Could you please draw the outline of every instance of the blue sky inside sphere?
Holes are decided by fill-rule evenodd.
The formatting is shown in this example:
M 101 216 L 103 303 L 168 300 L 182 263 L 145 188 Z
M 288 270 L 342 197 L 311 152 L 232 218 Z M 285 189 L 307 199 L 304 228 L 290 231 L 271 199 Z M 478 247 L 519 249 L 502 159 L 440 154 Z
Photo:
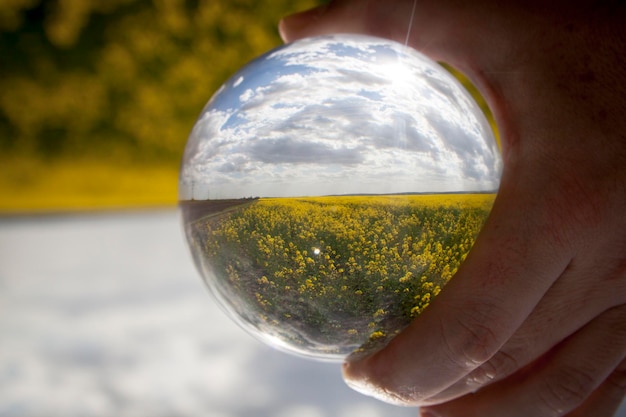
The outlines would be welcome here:
M 441 67 L 412 49 L 388 40 L 354 35 L 335 35 L 305 39 L 273 50 L 244 67 L 222 86 L 203 110 L 189 138 L 181 169 L 179 195 L 180 200 L 226 199 L 250 197 L 283 197 L 358 194 L 383 194 L 436 192 L 493 192 L 498 188 L 502 165 L 498 148 L 490 127 L 478 106 L 458 82 Z

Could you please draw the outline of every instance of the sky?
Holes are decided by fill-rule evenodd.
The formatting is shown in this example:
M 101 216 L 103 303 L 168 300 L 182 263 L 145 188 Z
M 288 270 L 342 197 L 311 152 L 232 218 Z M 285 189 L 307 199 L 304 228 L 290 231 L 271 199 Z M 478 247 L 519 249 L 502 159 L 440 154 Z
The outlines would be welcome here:
M 188 140 L 180 176 L 180 199 L 218 199 L 252 197 L 279 197 L 345 194 L 381 194 L 411 192 L 494 191 L 498 187 L 502 163 L 491 129 L 478 106 L 458 82 L 438 65 L 412 49 L 390 41 L 354 35 L 337 35 L 306 39 L 279 48 L 251 62 L 228 80 L 204 108 Z
M 194 266 L 184 240 L 179 218 L 175 210 L 91 215 L 0 218 L 0 416 L 5 417 L 198 417 L 350 417 L 417 416 L 417 410 L 389 406 L 351 391 L 341 379 L 340 365 L 316 362 L 288 355 L 262 344 L 241 329 L 217 307 Z

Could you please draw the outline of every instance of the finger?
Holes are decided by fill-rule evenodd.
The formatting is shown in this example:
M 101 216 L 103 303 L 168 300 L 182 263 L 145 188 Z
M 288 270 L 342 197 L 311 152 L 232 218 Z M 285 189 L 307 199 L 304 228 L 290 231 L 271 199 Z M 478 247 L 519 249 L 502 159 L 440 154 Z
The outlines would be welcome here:
M 624 361 L 612 375 L 597 389 L 596 389 L 583 405 L 571 413 L 566 417 L 587 417 L 591 416 L 604 417 L 609 417 L 613 416 L 620 406 L 626 395 L 626 361 Z
M 423 408 L 423 414 L 435 417 L 472 416 L 486 417 L 497 416 L 517 417 L 536 416 L 558 417 L 565 416 L 578 408 L 584 409 L 586 401 L 594 402 L 593 394 L 597 393 L 597 400 L 613 402 L 614 398 L 624 386 L 622 365 L 626 355 L 626 305 L 607 311 L 567 340 L 555 350 L 532 366 L 499 383 L 490 386 L 473 395 L 468 395 L 457 400 L 436 406 Z M 589 415 L 601 415 L 594 412 Z
M 514 334 L 569 263 L 569 251 L 553 233 L 546 233 L 530 219 L 542 219 L 541 213 L 536 213 L 532 204 L 526 204 L 515 196 L 517 185 L 504 186 L 506 175 L 491 214 L 470 254 L 455 276 L 431 305 L 384 349 L 368 358 L 349 362 L 344 366 L 344 375 L 347 383 L 356 390 L 389 402 L 417 405 L 447 388 L 490 359 Z
M 477 390 L 486 385 L 494 383 L 507 377 L 535 360 L 581 328 L 608 308 L 626 304 L 626 280 L 618 277 L 625 275 L 624 266 L 615 260 L 614 251 L 622 251 L 622 248 L 601 248 L 595 252 L 587 251 L 587 265 L 578 266 L 578 262 L 572 262 L 566 271 L 550 289 L 537 307 L 516 333 L 511 338 L 490 360 L 476 369 L 449 388 L 428 400 L 432 404 L 444 402 Z
M 279 30 L 284 41 L 288 42 L 308 36 L 336 33 L 345 33 L 368 34 L 393 39 L 398 41 L 405 40 L 413 7 L 413 0 L 403 0 L 392 2 L 384 2 L 373 0 L 360 0 L 356 1 L 344 0 L 335 0 L 328 4 L 284 18 L 279 24 Z
M 335 33 L 347 33 L 371 35 L 406 43 L 437 61 L 443 61 L 461 70 L 471 72 L 478 67 L 511 71 L 511 63 L 517 56 L 516 52 L 524 45 L 535 49 L 538 40 L 546 41 L 546 31 L 538 32 L 532 29 L 542 25 L 537 20 L 537 16 L 525 8 L 515 4 L 489 1 L 471 3 L 447 0 L 334 0 L 328 4 L 284 18 L 279 24 L 279 31 L 284 41 L 291 42 L 305 37 Z M 557 17 L 563 14 L 556 12 Z
M 436 61 L 444 61 L 454 66 L 458 64 L 455 55 L 467 55 L 471 48 L 464 43 L 474 37 L 469 35 L 473 33 L 467 29 L 468 22 L 472 20 L 464 14 L 469 8 L 459 8 L 441 1 L 401 0 L 390 1 L 368 0 L 334 0 L 328 4 L 284 18 L 279 24 L 279 31 L 283 40 L 289 42 L 305 37 L 337 33 L 347 33 L 369 35 L 394 40 L 408 45 L 426 54 Z M 450 50 L 455 52 L 449 57 Z

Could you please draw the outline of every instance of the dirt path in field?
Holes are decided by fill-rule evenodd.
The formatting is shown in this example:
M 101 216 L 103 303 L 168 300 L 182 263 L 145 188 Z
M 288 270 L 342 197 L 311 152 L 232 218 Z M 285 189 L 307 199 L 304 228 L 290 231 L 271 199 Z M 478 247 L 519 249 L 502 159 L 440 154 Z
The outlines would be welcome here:
M 255 199 L 228 199 L 224 200 L 188 200 L 179 202 L 179 206 L 182 210 L 183 216 L 186 222 L 193 222 L 197 220 L 217 214 L 225 213 L 233 208 L 251 204 L 253 202 L 258 201 Z

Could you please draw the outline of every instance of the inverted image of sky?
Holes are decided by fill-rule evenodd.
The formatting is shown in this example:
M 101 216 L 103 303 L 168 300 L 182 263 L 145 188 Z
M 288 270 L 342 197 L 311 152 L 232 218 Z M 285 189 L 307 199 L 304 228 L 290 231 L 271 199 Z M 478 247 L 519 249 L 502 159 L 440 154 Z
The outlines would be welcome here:
M 277 49 L 254 61 L 232 77 L 214 96 L 204 109 L 190 136 L 185 152 L 180 180 L 180 200 L 241 198 L 253 196 L 276 197 L 351 194 L 388 194 L 412 192 L 481 192 L 497 190 L 501 169 L 499 151 L 487 121 L 460 84 L 438 65 L 404 46 L 373 38 L 345 35 L 309 39 Z

